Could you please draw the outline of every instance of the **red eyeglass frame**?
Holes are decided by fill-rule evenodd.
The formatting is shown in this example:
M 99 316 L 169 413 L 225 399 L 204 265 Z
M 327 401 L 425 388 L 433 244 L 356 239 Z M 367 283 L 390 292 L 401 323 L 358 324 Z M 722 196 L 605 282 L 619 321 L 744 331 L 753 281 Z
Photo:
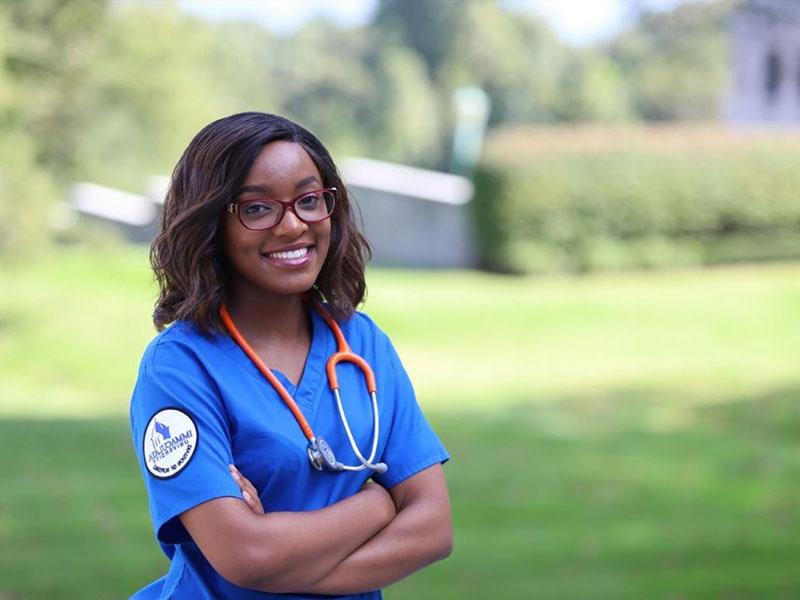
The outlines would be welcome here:
M 236 215 L 242 226 L 250 230 L 259 231 L 264 231 L 276 227 L 282 220 L 287 209 L 292 211 L 298 219 L 307 224 L 312 224 L 321 222 L 331 217 L 336 205 L 336 195 L 338 190 L 334 187 L 305 191 L 289 201 L 283 201 L 270 198 L 269 201 L 281 205 L 281 213 L 274 224 L 265 228 L 253 228 L 243 222 L 240 212 L 240 207 L 248 205 L 255 202 L 263 202 L 263 199 L 256 199 L 230 203 L 226 207 L 226 212 Z M 319 193 L 321 192 L 331 192 L 333 199 L 333 204 L 328 214 L 323 218 L 316 220 L 308 220 L 302 217 L 296 210 L 295 205 L 298 201 L 311 194 Z

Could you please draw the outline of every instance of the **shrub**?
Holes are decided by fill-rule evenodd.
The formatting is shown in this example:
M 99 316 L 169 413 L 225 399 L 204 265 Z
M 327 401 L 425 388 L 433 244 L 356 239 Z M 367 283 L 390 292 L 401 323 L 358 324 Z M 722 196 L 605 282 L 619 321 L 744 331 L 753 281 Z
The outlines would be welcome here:
M 483 265 L 495 270 L 533 272 L 639 268 L 800 257 L 800 137 L 753 134 L 747 135 L 705 128 L 660 127 L 622 130 L 572 129 L 560 130 L 520 130 L 498 134 L 488 140 L 485 156 L 475 173 L 476 195 L 474 205 Z

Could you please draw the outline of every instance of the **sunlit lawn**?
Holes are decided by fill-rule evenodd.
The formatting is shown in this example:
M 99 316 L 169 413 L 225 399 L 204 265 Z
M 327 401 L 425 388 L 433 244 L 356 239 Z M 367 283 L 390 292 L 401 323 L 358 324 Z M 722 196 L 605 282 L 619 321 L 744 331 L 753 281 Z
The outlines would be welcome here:
M 455 512 L 456 548 L 451 558 L 386 591 L 387 598 L 793 598 L 800 595 L 800 526 L 797 507 L 800 503 L 800 264 L 648 274 L 606 275 L 583 278 L 512 278 L 473 273 L 371 271 L 367 310 L 392 335 L 415 381 L 421 401 L 454 457 L 447 469 Z M 127 402 L 141 351 L 153 332 L 148 319 L 154 293 L 144 250 L 94 251 L 64 249 L 43 263 L 0 267 L 0 442 L 0 598 L 121 598 L 166 569 L 152 536 L 146 502 L 127 428 Z

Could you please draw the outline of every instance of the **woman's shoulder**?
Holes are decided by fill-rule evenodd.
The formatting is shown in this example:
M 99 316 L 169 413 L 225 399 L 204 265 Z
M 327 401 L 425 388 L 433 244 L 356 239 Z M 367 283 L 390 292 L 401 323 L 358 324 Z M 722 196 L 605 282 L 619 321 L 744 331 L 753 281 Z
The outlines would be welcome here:
M 213 336 L 207 336 L 191 323 L 178 321 L 157 334 L 145 348 L 130 401 L 130 418 L 135 430 L 141 431 L 144 426 L 157 412 L 173 409 L 196 416 L 204 411 L 222 411 L 222 401 L 218 393 L 217 381 L 210 367 L 218 361 L 218 355 L 214 352 Z
M 194 364 L 211 348 L 215 346 L 215 341 L 218 335 L 204 333 L 192 323 L 188 321 L 176 321 L 160 332 L 149 342 L 144 351 L 141 362 L 141 368 L 148 369 L 159 367 L 186 368 L 187 364 Z
M 391 353 L 392 343 L 390 337 L 380 324 L 379 325 L 373 317 L 363 311 L 355 311 L 349 318 L 339 323 L 343 333 L 354 351 L 365 355 L 370 354 L 374 356 L 385 356 L 387 352 Z
M 338 324 L 346 335 L 351 334 L 359 337 L 364 336 L 376 338 L 385 338 L 386 334 L 371 316 L 364 312 L 360 311 L 355 311 L 352 315 Z

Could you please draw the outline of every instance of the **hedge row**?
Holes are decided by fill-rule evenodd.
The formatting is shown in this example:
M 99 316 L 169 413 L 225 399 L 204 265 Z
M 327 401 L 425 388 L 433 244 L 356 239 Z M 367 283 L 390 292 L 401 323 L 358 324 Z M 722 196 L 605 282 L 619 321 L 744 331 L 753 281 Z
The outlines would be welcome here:
M 513 140 L 490 140 L 488 152 L 475 174 L 476 194 L 474 208 L 484 265 L 497 270 L 522 272 L 579 271 L 800 258 L 800 140 L 786 137 L 771 141 L 762 137 L 734 138 L 726 133 L 709 145 L 708 130 L 703 131 L 704 144 L 692 144 L 693 131 L 687 131 L 683 143 L 663 145 L 657 137 L 635 136 L 636 143 L 622 143 L 609 131 L 607 144 L 595 142 L 590 146 L 555 141 L 549 154 L 532 133 L 529 153 L 517 135 Z

